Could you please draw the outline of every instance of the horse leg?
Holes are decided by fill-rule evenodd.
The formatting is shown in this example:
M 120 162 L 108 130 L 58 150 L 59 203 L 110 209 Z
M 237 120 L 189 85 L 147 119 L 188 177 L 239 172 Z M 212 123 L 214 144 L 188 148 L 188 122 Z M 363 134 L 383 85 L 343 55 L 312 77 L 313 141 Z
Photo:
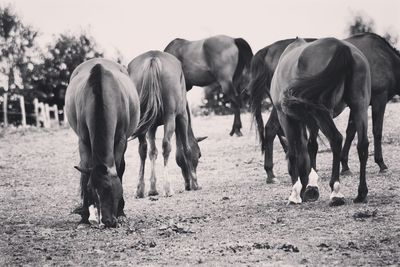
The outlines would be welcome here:
M 241 132 L 242 125 L 240 116 L 240 112 L 241 102 L 240 95 L 235 93 L 235 89 L 233 83 L 226 78 L 227 77 L 223 77 L 219 79 L 218 80 L 218 81 L 221 87 L 222 91 L 224 95 L 228 96 L 231 103 L 231 108 L 234 114 L 234 120 L 231 132 L 230 131 L 230 136 L 232 136 L 235 134 L 239 137 L 243 135 Z
M 344 175 L 351 175 L 351 172 L 348 165 L 348 157 L 351 144 L 355 136 L 356 130 L 355 124 L 352 118 L 353 116 L 351 110 L 350 113 L 347 127 L 346 132 L 346 137 L 344 145 L 341 154 L 341 159 L 342 169 L 341 174 Z
M 185 184 L 185 190 L 190 191 L 190 186 L 189 169 L 185 155 L 183 146 L 182 141 L 181 141 L 183 137 L 180 136 L 180 132 L 177 130 L 178 128 L 176 130 L 176 160 L 177 164 L 181 169 Z
M 264 168 L 267 174 L 267 178 L 266 182 L 269 183 L 273 183 L 276 181 L 275 176 L 273 172 L 273 144 L 275 137 L 279 131 L 280 125 L 278 118 L 277 112 L 275 108 L 273 108 L 270 115 L 268 120 L 265 126 L 265 148 L 264 157 Z
M 176 119 L 177 143 L 181 148 L 183 150 L 177 150 L 177 153 L 183 153 L 183 155 L 177 155 L 177 159 L 178 165 L 183 165 L 182 172 L 184 176 L 185 182 L 185 190 L 198 190 L 202 188 L 198 186 L 197 177 L 193 163 L 193 156 L 188 137 L 188 114 L 185 112 L 184 114 L 178 115 Z M 189 183 L 189 188 L 188 185 L 188 181 Z M 187 174 L 187 176 L 184 175 Z
M 318 132 L 319 130 L 317 125 L 313 125 L 313 124 L 314 123 L 310 124 L 308 128 L 309 129 L 308 148 L 308 152 L 310 157 L 311 169 L 312 167 L 315 171 L 317 170 L 316 165 L 316 160 L 318 149 L 318 141 L 317 143 Z
M 116 143 L 114 148 L 115 154 L 116 170 L 122 186 L 123 173 L 124 175 L 125 169 L 125 160 L 124 156 L 127 146 L 127 141 L 126 137 L 120 139 L 120 141 Z M 122 197 L 119 202 L 118 206 L 117 217 L 121 216 L 125 216 L 125 214 L 123 210 L 125 205 L 125 202 L 123 196 Z
M 94 203 L 91 197 L 91 195 L 88 191 L 88 184 L 90 176 L 89 173 L 87 173 L 81 172 L 81 177 L 80 181 L 81 185 L 81 196 L 83 201 L 82 206 L 81 219 L 80 223 L 90 224 L 89 223 L 89 206 L 93 205 Z M 86 145 L 86 143 L 81 140 L 80 139 L 79 143 L 80 165 L 79 163 L 80 168 L 85 169 L 89 169 L 91 166 L 91 151 L 90 147 Z
M 302 184 L 299 178 L 298 163 L 298 158 L 296 146 L 298 140 L 297 139 L 299 135 L 300 131 L 299 122 L 292 119 L 288 117 L 284 114 L 278 111 L 278 115 L 280 123 L 285 133 L 286 138 L 287 136 L 288 148 L 287 156 L 288 162 L 288 170 L 291 177 L 293 188 L 292 186 L 292 191 L 290 197 L 289 195 L 288 204 L 298 204 L 302 203 L 301 194 L 302 188 Z
M 384 172 L 388 167 L 385 165 L 382 154 L 382 143 L 381 145 L 382 137 L 383 123 L 385 110 L 386 106 L 387 94 L 385 93 L 371 99 L 372 109 L 373 134 L 374 136 L 374 159 L 380 168 L 380 172 Z
M 139 198 L 144 198 L 145 184 L 144 177 L 145 167 L 145 163 L 147 155 L 147 141 L 145 135 L 140 135 L 139 137 L 138 135 L 139 142 L 139 146 L 138 150 L 140 157 L 141 161 L 139 173 L 139 179 L 137 187 L 136 197 Z
M 318 179 L 318 174 L 317 176 L 314 168 L 310 176 L 311 166 L 310 162 L 311 162 L 309 153 L 310 145 L 307 141 L 307 134 L 306 127 L 303 123 L 300 126 L 300 132 L 298 140 L 296 143 L 297 165 L 298 170 L 302 186 L 301 195 L 303 201 L 305 202 L 310 201 L 314 201 L 318 200 L 319 196 Z M 316 132 L 315 129 L 318 131 L 318 128 L 313 128 L 314 133 Z
M 150 183 L 150 189 L 148 193 L 149 196 L 154 196 L 158 195 L 158 192 L 156 188 L 156 181 L 155 166 L 158 153 L 157 148 L 155 143 L 155 139 L 156 131 L 157 127 L 153 127 L 151 128 L 150 128 L 147 134 L 148 140 L 150 145 L 149 156 L 151 164 Z
M 337 206 L 342 205 L 345 203 L 343 194 L 340 191 L 340 182 L 339 178 L 340 166 L 340 158 L 342 146 L 342 136 L 336 127 L 331 116 L 326 112 L 316 113 L 315 116 L 316 120 L 319 127 L 325 136 L 328 138 L 331 148 L 333 154 L 332 171 L 331 179 L 329 184 L 332 190 L 330 198 L 331 202 L 330 203 L 331 206 Z
M 169 197 L 173 195 L 173 191 L 171 188 L 170 181 L 168 173 L 168 163 L 169 157 L 171 150 L 171 138 L 175 130 L 175 116 L 170 115 L 165 119 L 164 124 L 164 137 L 162 143 L 163 154 L 164 162 L 164 189 L 165 197 Z
M 360 165 L 360 180 L 358 190 L 358 194 L 354 201 L 356 203 L 366 202 L 367 198 L 368 190 L 366 180 L 366 167 L 368 156 L 368 146 L 369 146 L 367 129 L 368 127 L 368 117 L 367 108 L 364 110 L 358 110 L 354 113 L 354 117 L 356 126 L 358 139 L 357 148 L 359 157 Z

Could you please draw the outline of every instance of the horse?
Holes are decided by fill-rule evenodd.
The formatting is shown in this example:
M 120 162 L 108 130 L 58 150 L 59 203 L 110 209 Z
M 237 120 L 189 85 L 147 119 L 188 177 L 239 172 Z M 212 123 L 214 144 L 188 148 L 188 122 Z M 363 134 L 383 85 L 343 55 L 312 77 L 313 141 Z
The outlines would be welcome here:
M 178 38 L 170 42 L 164 50 L 165 51 L 175 56 L 181 61 L 183 70 L 185 77 L 186 87 L 188 91 L 194 86 L 220 86 L 224 95 L 226 95 L 231 103 L 231 107 L 234 114 L 234 121 L 230 135 L 242 136 L 241 130 L 242 126 L 240 115 L 241 101 L 242 93 L 246 91 L 244 87 L 248 84 L 249 79 L 248 74 L 253 53 L 249 44 L 243 38 L 234 38 L 223 35 L 219 35 L 196 41 L 190 41 Z
M 158 126 L 164 125 L 164 136 L 162 141 L 162 145 L 164 162 L 164 195 L 167 197 L 173 195 L 168 174 L 168 162 L 171 149 L 171 137 L 175 131 L 176 137 L 176 161 L 182 171 L 185 183 L 185 190 L 196 190 L 200 189 L 198 184 L 196 171 L 201 152 L 191 127 L 191 119 L 186 97 L 186 88 L 184 76 L 180 61 L 170 54 L 159 51 L 150 51 L 136 57 L 129 63 L 128 68 L 129 75 L 131 79 L 136 86 L 140 99 L 141 115 L 139 124 L 132 138 L 138 137 L 139 141 L 139 153 L 141 160 L 139 175 L 139 181 L 136 194 L 138 198 L 143 198 L 145 189 L 144 174 L 147 149 L 146 134 L 150 145 L 149 157 L 151 164 L 150 187 L 149 196 L 158 195 L 156 184 L 155 163 L 158 153 L 155 142 L 156 131 Z
M 382 156 L 382 150 L 381 145 L 384 113 L 387 102 L 395 95 L 400 93 L 400 53 L 395 49 L 382 37 L 373 33 L 364 33 L 347 38 L 343 40 L 351 43 L 363 52 L 370 64 L 371 72 L 371 100 L 374 142 L 374 158 L 379 167 L 380 172 L 384 172 L 387 168 Z M 276 42 L 260 50 L 254 55 L 251 65 L 251 81 L 249 87 L 252 111 L 253 116 L 256 122 L 261 145 L 262 152 L 265 153 L 264 168 L 267 174 L 267 182 L 273 182 L 275 176 L 273 172 L 273 143 L 274 139 L 277 134 L 285 150 L 285 144 L 282 137 L 282 132 L 276 114 L 276 110 L 272 109 L 270 116 L 267 123 L 264 127 L 261 111 L 261 102 L 265 99 L 270 88 L 271 79 L 276 67 L 278 61 L 283 51 L 294 39 L 288 39 Z M 346 133 L 346 137 L 341 156 L 342 170 L 341 174 L 347 174 L 351 173 L 348 166 L 348 155 L 352 140 L 354 139 L 355 131 L 354 123 L 350 115 Z M 317 135 L 313 134 L 309 139 L 309 147 L 311 159 L 311 165 L 316 169 L 316 150 L 318 150 Z M 317 39 L 307 38 L 307 42 L 315 41 Z
M 332 38 L 325 38 L 309 43 L 299 38 L 286 47 L 280 58 L 271 82 L 270 97 L 273 104 L 276 109 L 278 119 L 287 140 L 287 149 L 288 169 L 293 185 L 292 192 L 289 198 L 289 203 L 299 203 L 303 201 L 314 201 L 319 198 L 318 177 L 313 171 L 310 180 L 309 176 L 311 171 L 310 160 L 307 144 L 307 129 L 320 129 L 329 141 L 333 155 L 332 172 L 329 184 L 331 189 L 330 205 L 336 206 L 345 204 L 344 197 L 340 190 L 340 157 L 342 146 L 342 136 L 333 122 L 333 117 L 342 112 L 346 105 L 350 108 L 357 132 L 358 138 L 357 146 L 360 163 L 360 172 L 358 194 L 353 202 L 357 203 L 366 201 L 368 190 L 366 180 L 366 167 L 369 143 L 367 134 L 368 122 L 368 108 L 371 97 L 371 81 L 369 64 L 362 52 L 350 43 Z
M 140 112 L 139 99 L 137 92 L 124 67 L 112 61 L 98 58 L 86 61 L 78 66 L 71 75 L 70 82 L 66 91 L 65 105 L 67 118 L 70 125 L 79 138 L 79 145 L 80 165 L 74 167 L 81 172 L 81 196 L 83 200 L 82 217 L 81 223 L 100 223 L 107 227 L 117 227 L 117 217 L 124 215 L 124 204 L 122 182 L 125 166 L 124 154 L 127 147 L 127 140 L 135 131 L 139 121 Z

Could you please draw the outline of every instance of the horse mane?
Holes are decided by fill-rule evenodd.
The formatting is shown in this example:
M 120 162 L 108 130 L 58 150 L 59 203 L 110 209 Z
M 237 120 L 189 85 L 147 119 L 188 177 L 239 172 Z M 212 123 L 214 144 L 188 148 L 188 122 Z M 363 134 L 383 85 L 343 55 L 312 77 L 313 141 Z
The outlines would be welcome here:
M 239 51 L 238 56 L 238 63 L 235 70 L 233 77 L 233 82 L 237 81 L 241 76 L 244 69 L 246 68 L 250 68 L 251 61 L 253 56 L 253 53 L 251 48 L 247 41 L 246 41 L 242 38 L 235 38 L 234 41 Z

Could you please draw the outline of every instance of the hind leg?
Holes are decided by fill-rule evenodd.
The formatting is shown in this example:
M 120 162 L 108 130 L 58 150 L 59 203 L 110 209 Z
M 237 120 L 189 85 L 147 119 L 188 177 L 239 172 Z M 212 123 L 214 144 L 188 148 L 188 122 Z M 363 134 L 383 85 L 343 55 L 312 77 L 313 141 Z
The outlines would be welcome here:
M 363 110 L 356 110 L 354 118 L 358 118 L 355 120 L 357 132 L 358 139 L 357 148 L 359 157 L 360 165 L 360 175 L 359 180 L 358 194 L 354 201 L 355 203 L 366 202 L 367 198 L 368 190 L 366 180 L 366 167 L 368 156 L 368 147 L 369 145 L 367 133 L 368 122 L 368 118 L 367 107 Z
M 154 196 L 158 195 L 158 192 L 156 188 L 156 181 L 157 181 L 156 177 L 156 173 L 155 169 L 156 161 L 158 155 L 158 151 L 155 143 L 155 139 L 156 131 L 157 127 L 153 127 L 151 128 L 150 128 L 147 134 L 148 141 L 150 146 L 149 155 L 151 165 L 150 182 L 150 189 L 148 193 L 149 196 Z
M 138 135 L 139 142 L 139 146 L 138 151 L 140 156 L 141 162 L 139 172 L 139 179 L 137 187 L 136 196 L 138 198 L 144 198 L 145 192 L 145 184 L 144 177 L 145 167 L 145 163 L 147 155 L 147 141 L 145 135 L 140 135 L 139 137 Z
M 273 108 L 269 117 L 268 121 L 265 126 L 264 133 L 265 131 L 265 141 L 264 164 L 264 168 L 267 174 L 267 178 L 266 182 L 269 183 L 273 183 L 277 180 L 274 180 L 275 176 L 273 172 L 273 144 L 275 137 L 279 131 L 280 125 L 278 118 L 277 112 L 275 108 Z
M 301 129 L 298 121 L 294 120 L 282 113 L 283 112 L 278 111 L 278 117 L 281 125 L 284 131 L 284 133 L 287 139 L 288 148 L 287 156 L 288 166 L 288 170 L 291 177 L 292 185 L 293 185 L 291 193 L 288 200 L 288 204 L 298 204 L 302 203 L 301 194 L 302 188 L 303 188 L 301 180 L 299 178 L 299 170 L 298 168 L 299 164 L 298 157 L 299 155 L 297 150 L 298 142 L 298 138 L 301 134 Z
M 340 191 L 340 183 L 339 179 L 340 165 L 340 158 L 342 146 L 342 136 L 336 127 L 331 116 L 330 116 L 328 112 L 322 112 L 315 115 L 319 127 L 324 134 L 328 139 L 330 144 L 333 155 L 332 169 L 332 173 L 329 185 L 330 185 L 332 191 L 330 198 L 331 200 L 330 205 L 333 206 L 343 205 L 345 203 L 343 194 Z
M 127 145 L 127 140 L 126 138 L 122 138 L 121 137 L 120 142 L 116 143 L 116 144 L 114 148 L 115 154 L 116 168 L 117 174 L 120 180 L 122 186 L 123 173 L 124 175 L 125 169 L 125 160 L 124 155 L 126 151 Z M 125 216 L 125 214 L 123 210 L 125 205 L 125 202 L 123 196 L 122 197 L 119 202 L 118 208 L 117 217 L 121 216 Z
M 352 112 L 350 112 L 348 123 L 346 131 L 346 137 L 344 145 L 341 154 L 342 171 L 341 172 L 342 175 L 346 175 L 351 174 L 351 172 L 348 165 L 348 157 L 351 144 L 355 136 L 356 131 L 356 127 L 354 122 L 352 118 Z
M 372 109 L 373 134 L 374 136 L 374 158 L 380 169 L 380 172 L 384 172 L 387 168 L 386 164 L 384 162 L 382 154 L 382 143 L 381 145 L 382 137 L 383 123 L 385 110 L 386 106 L 387 95 L 388 94 L 384 93 L 371 99 Z
M 81 185 L 82 209 L 81 214 L 81 219 L 80 223 L 89 223 L 89 206 L 93 205 L 94 204 L 92 200 L 91 196 L 88 190 L 88 185 L 90 174 L 85 172 L 81 172 L 81 177 L 80 181 Z M 80 139 L 79 144 L 80 163 L 79 165 L 81 169 L 84 169 L 89 170 L 91 166 L 91 150 L 89 146 L 84 142 Z
M 170 180 L 168 173 L 168 163 L 169 157 L 171 150 L 171 138 L 175 130 L 175 117 L 173 116 L 169 116 L 165 119 L 164 124 L 164 137 L 162 143 L 163 154 L 164 162 L 164 193 L 166 197 L 172 196 L 173 194 L 173 190 L 171 189 Z
M 197 190 L 202 189 L 198 185 L 196 171 L 195 173 L 194 159 L 188 138 L 188 114 L 184 113 L 185 114 L 178 115 L 176 119 L 176 130 L 177 146 L 179 146 L 179 149 L 177 149 L 177 159 L 178 165 L 184 167 L 181 167 L 183 175 L 185 180 L 185 190 Z
M 308 151 L 310 158 L 311 168 L 315 170 L 316 171 L 317 170 L 316 165 L 316 160 L 318 149 L 318 141 L 317 143 L 318 131 L 319 131 L 318 126 L 312 123 L 308 128 L 309 130 L 308 147 Z
M 234 114 L 234 120 L 230 134 L 232 136 L 235 134 L 239 137 L 243 135 L 241 131 L 242 125 L 241 121 L 240 114 L 241 101 L 240 94 L 237 94 L 233 84 L 227 77 L 223 76 L 218 79 L 218 81 L 221 87 L 223 94 L 228 97 L 231 104 L 231 108 Z

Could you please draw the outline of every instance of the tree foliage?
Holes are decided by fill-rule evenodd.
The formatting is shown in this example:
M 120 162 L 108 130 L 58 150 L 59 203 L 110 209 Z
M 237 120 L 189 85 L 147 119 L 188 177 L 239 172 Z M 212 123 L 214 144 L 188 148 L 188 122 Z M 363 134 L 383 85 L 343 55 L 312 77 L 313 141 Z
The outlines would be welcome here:
M 43 57 L 43 61 L 34 67 L 33 74 L 33 87 L 48 97 L 47 102 L 52 104 L 56 104 L 61 108 L 64 104 L 65 91 L 68 85 L 70 76 L 76 67 L 83 62 L 89 59 L 103 56 L 103 54 L 97 50 L 97 46 L 93 38 L 88 33 L 82 32 L 81 34 L 75 35 L 68 33 L 62 34 L 51 44 L 47 48 L 47 52 Z
M 36 38 L 39 32 L 29 25 L 25 25 L 14 11 L 10 5 L 3 8 L 0 6 L 0 68 L 2 76 L 0 78 L 2 81 L 6 81 L 5 85 L 7 89 L 24 88 L 32 89 L 30 77 L 30 73 L 33 68 L 34 62 L 39 50 L 36 43 Z
M 350 23 L 348 28 L 348 32 L 351 36 L 352 35 L 369 32 L 374 33 L 376 33 L 375 28 L 375 23 L 373 19 L 363 15 L 357 14 Z M 391 45 L 396 46 L 399 38 L 397 34 L 391 33 L 387 31 L 381 36 L 384 38 L 388 41 Z

